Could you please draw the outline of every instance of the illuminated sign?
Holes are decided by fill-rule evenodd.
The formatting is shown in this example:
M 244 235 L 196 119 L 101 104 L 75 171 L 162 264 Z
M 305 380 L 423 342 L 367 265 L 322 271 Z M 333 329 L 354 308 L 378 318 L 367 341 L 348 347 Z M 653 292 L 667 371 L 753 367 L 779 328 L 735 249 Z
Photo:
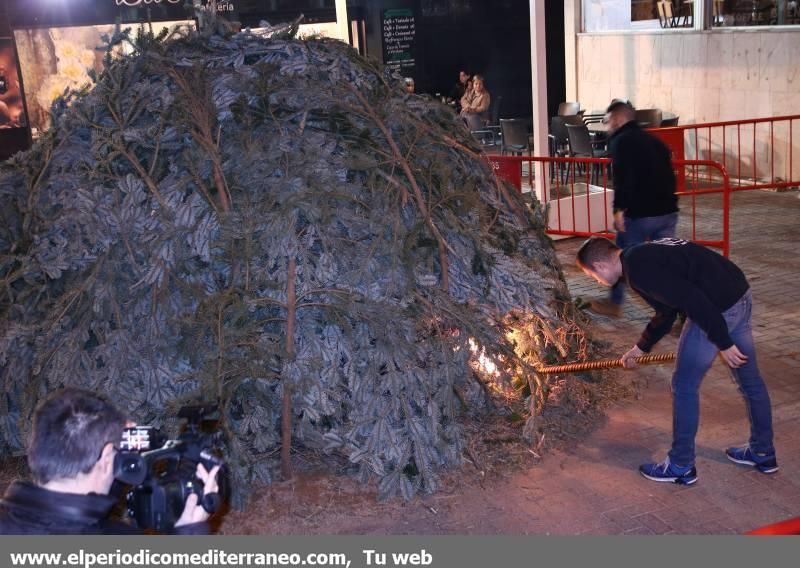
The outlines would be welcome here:
M 132 7 L 137 6 L 143 4 L 156 4 L 164 2 L 167 2 L 171 4 L 177 4 L 183 0 L 116 0 L 116 6 L 123 6 L 121 5 Z
M 172 4 L 177 4 L 183 0 L 115 0 L 117 6 L 122 6 L 133 7 L 141 5 L 158 4 L 165 2 Z M 217 12 L 231 11 L 231 13 L 234 9 L 233 3 L 223 1 L 217 3 L 216 8 Z

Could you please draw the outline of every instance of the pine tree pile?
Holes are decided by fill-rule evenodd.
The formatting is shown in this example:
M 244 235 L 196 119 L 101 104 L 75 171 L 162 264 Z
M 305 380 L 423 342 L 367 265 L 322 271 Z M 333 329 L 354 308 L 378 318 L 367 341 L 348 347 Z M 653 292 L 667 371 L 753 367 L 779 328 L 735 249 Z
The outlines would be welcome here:
M 226 36 L 194 34 L 165 42 L 147 35 L 129 39 L 133 54 L 111 58 L 93 88 L 67 96 L 54 107 L 54 126 L 26 153 L 17 156 L 0 169 L 1 224 L 0 229 L 0 371 L 4 391 L 0 404 L 0 451 L 21 451 L 35 405 L 48 392 L 70 384 L 105 393 L 139 422 L 175 429 L 174 412 L 182 403 L 219 400 L 234 488 L 240 497 L 255 481 L 270 482 L 280 465 L 288 476 L 292 446 L 346 457 L 363 480 L 376 479 L 382 496 L 434 491 L 442 467 L 459 463 L 463 448 L 463 421 L 486 408 L 486 394 L 514 401 L 535 416 L 545 399 L 548 384 L 532 370 L 539 362 L 562 360 L 582 345 L 584 334 L 573 321 L 569 296 L 538 205 L 531 209 L 512 188 L 498 181 L 457 117 L 439 102 L 405 93 L 400 82 L 338 41 L 259 37 L 249 32 Z

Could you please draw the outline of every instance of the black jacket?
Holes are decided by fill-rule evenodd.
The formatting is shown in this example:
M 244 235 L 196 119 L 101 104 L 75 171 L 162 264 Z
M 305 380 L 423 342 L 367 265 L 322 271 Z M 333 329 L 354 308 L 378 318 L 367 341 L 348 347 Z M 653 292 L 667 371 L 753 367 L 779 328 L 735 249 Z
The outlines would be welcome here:
M 48 534 L 112 535 L 129 534 L 142 534 L 141 530 L 120 522 L 113 521 L 108 518 L 116 499 L 108 495 L 99 495 L 95 494 L 83 495 L 54 492 L 23 481 L 15 481 L 8 488 L 0 503 L 0 535 Z M 208 523 L 196 523 L 177 528 L 175 534 L 208 534 Z
M 661 216 L 677 212 L 676 180 L 671 162 L 670 151 L 659 139 L 642 129 L 634 120 L 619 128 L 609 139 L 609 153 L 612 160 L 614 187 L 614 201 L 613 206 L 615 211 L 623 210 L 626 216 L 634 218 Z
M 646 353 L 670 330 L 678 311 L 682 311 L 706 333 L 710 341 L 722 351 L 734 345 L 722 314 L 734 305 L 749 290 L 749 285 L 743 273 L 734 263 L 713 251 L 702 246 L 678 239 L 667 238 L 634 246 L 622 252 L 621 256 L 623 275 L 629 286 L 645 299 L 656 311 L 637 344 Z

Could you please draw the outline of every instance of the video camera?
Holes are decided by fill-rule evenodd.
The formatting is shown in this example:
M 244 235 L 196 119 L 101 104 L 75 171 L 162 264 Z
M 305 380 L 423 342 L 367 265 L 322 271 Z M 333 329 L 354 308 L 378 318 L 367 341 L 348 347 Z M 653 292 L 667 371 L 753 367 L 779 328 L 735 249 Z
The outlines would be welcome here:
M 199 502 L 207 512 L 213 513 L 220 507 L 221 499 L 218 493 L 203 496 L 203 482 L 194 475 L 198 463 L 202 463 L 207 470 L 225 463 L 217 456 L 222 432 L 206 433 L 201 432 L 201 424 L 206 416 L 216 411 L 216 405 L 182 406 L 177 417 L 187 420 L 185 431 L 175 440 L 165 440 L 156 428 L 148 426 L 125 428 L 119 451 L 115 456 L 114 467 L 114 478 L 133 487 L 127 493 L 128 513 L 140 528 L 151 528 L 160 532 L 170 530 L 182 513 L 188 496 L 192 493 L 197 494 Z

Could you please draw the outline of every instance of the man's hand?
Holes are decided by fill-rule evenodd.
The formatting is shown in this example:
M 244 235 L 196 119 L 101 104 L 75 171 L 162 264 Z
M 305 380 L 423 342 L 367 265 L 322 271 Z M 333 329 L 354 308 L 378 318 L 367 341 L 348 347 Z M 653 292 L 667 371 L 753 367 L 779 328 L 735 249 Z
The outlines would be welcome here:
M 732 345 L 731 347 L 719 353 L 728 366 L 732 368 L 738 368 L 744 365 L 748 361 L 748 357 L 741 352 L 736 345 Z
M 196 494 L 193 493 L 187 498 L 184 509 L 180 517 L 174 525 L 177 527 L 206 521 L 210 515 L 201 505 Z M 211 471 L 207 471 L 202 464 L 198 464 L 196 472 L 196 476 L 204 482 L 204 495 L 206 495 L 218 492 L 217 474 L 219 470 L 220 466 L 213 467 Z
M 614 220 L 613 224 L 615 229 L 619 232 L 625 232 L 625 228 L 624 211 L 618 211 L 614 213 Z
M 638 364 L 635 360 L 638 357 L 642 356 L 646 353 L 636 346 L 632 348 L 622 356 L 621 361 L 624 368 L 629 369 L 637 368 Z

